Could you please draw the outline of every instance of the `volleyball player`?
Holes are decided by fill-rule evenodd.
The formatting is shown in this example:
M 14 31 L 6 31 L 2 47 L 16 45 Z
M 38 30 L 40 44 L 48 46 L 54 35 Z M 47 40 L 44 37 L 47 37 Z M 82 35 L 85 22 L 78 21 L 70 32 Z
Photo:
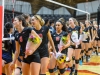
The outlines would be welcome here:
M 92 48 L 91 49 L 92 45 L 91 47 L 92 43 L 92 26 L 91 28 L 90 23 L 87 19 L 85 22 L 86 28 L 85 27 L 84 32 L 88 33 L 88 38 L 87 36 L 86 41 L 82 41 L 85 43 L 86 57 L 86 62 L 90 61 L 89 60 Z
M 66 54 L 67 54 L 66 48 L 70 46 L 70 38 L 66 30 L 66 27 L 64 21 L 60 20 L 57 21 L 55 26 L 56 30 L 52 35 L 52 36 L 55 46 L 57 52 L 60 52 L 59 47 L 58 49 L 59 42 L 60 44 L 61 37 L 66 36 L 68 39 L 67 43 L 64 45 L 63 45 L 61 49 L 63 49 L 61 51 L 61 53 Z M 61 63 L 60 63 L 57 61 L 56 60 L 54 55 L 52 55 L 50 59 L 49 65 L 49 69 L 50 75 L 55 75 L 54 70 L 55 66 L 57 66 L 57 68 L 58 68 L 61 75 L 67 75 L 65 73 L 66 63 L 65 62 Z
M 38 49 L 37 49 L 39 53 L 41 61 L 41 68 L 40 75 L 46 75 L 47 68 L 49 61 L 49 54 L 48 50 L 47 37 L 50 42 L 53 48 L 54 53 L 55 51 L 55 49 L 53 41 L 50 33 L 49 28 L 48 26 L 43 26 L 44 24 L 44 20 L 38 15 L 34 15 L 32 18 L 32 23 L 34 28 L 33 28 L 36 33 L 41 37 L 42 41 L 42 42 Z
M 23 52 L 21 47 L 20 49 L 20 53 L 18 58 L 16 62 L 16 66 L 17 66 L 15 70 L 14 75 L 17 75 L 22 73 L 21 67 L 22 69 L 22 63 L 21 63 L 23 59 Z M 23 14 L 21 15 L 25 18 L 26 22 L 26 26 L 28 27 L 32 27 L 30 23 L 30 19 L 31 21 L 30 16 L 29 14 Z M 15 34 L 19 32 L 17 31 L 15 31 Z
M 15 38 L 16 42 L 15 40 L 16 45 L 16 49 L 15 53 L 14 58 L 10 66 L 10 69 L 13 70 L 15 66 L 15 63 L 19 55 L 20 51 L 20 46 L 22 48 L 24 55 L 23 56 L 22 69 L 23 75 L 30 75 L 31 72 L 31 75 L 39 75 L 40 67 L 40 58 L 38 53 L 37 50 L 36 50 L 41 43 L 41 39 L 40 41 L 37 45 L 37 47 L 33 47 L 34 50 L 31 52 L 33 53 L 27 54 L 27 57 L 25 57 L 26 53 L 25 54 L 26 50 L 25 52 L 26 48 L 26 44 L 28 40 L 29 36 L 30 35 L 34 36 L 40 39 L 40 38 L 32 28 L 26 27 L 26 23 L 25 18 L 21 15 L 17 16 L 16 16 L 13 23 L 15 28 L 19 31 L 17 32 L 19 33 L 15 34 Z
M 75 71 L 74 75 L 77 75 L 78 69 L 79 60 L 81 49 L 81 43 L 80 45 L 81 41 L 79 41 L 79 44 L 76 48 L 76 44 L 78 43 L 73 42 L 72 37 L 71 39 L 71 44 L 69 48 L 68 49 L 69 65 L 69 66 L 71 70 L 70 74 L 68 75 L 72 75 L 73 73 L 72 62 L 71 61 L 73 53 L 74 50 L 74 54 L 75 58 L 72 59 L 75 60 Z M 78 24 L 75 18 L 69 18 L 69 22 L 70 28 L 69 26 L 68 31 L 71 38 L 72 31 L 78 31 L 78 40 L 80 36 L 80 35 L 82 31 L 81 32 L 81 27 L 80 27 L 75 24 Z

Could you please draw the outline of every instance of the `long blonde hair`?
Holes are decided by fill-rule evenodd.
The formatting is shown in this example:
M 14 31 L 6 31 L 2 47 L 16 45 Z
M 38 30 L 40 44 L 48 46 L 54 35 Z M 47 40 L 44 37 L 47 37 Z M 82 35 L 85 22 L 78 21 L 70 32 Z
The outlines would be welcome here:
M 45 22 L 42 18 L 42 17 L 38 15 L 34 15 L 34 17 L 38 20 L 39 20 L 41 26 L 42 26 L 46 23 Z
M 79 25 L 77 20 L 75 18 L 71 17 L 72 21 L 73 20 L 75 25 L 78 26 Z

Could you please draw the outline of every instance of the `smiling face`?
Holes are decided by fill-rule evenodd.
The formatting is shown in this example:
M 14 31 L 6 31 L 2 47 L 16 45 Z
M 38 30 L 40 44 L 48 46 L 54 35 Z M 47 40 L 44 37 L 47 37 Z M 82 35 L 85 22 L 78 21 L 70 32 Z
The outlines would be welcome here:
M 16 28 L 20 27 L 21 21 L 19 21 L 19 20 L 16 16 L 13 23 L 15 29 Z
M 40 26 L 39 22 L 40 21 L 33 16 L 31 22 L 33 26 L 34 27 L 38 27 L 39 24 Z
M 86 27 L 89 26 L 89 21 L 85 20 L 87 21 L 85 21 Z
M 69 18 L 69 25 L 74 25 L 74 20 L 71 18 Z
M 63 25 L 59 22 L 56 22 L 56 31 L 58 31 L 62 30 Z

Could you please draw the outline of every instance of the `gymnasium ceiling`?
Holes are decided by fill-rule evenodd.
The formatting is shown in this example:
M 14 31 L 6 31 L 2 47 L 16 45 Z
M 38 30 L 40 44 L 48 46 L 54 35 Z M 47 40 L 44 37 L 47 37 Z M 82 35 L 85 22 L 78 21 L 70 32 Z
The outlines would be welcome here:
M 20 0 L 22 1 L 29 2 L 31 4 L 32 8 L 33 15 L 34 14 L 36 14 L 41 7 L 44 6 L 53 10 L 57 9 L 57 8 L 61 7 L 61 6 L 51 3 L 45 0 Z M 68 5 L 73 7 L 77 7 L 75 6 L 79 3 L 87 2 L 88 1 L 89 2 L 94 1 L 96 0 L 52 0 L 66 5 Z M 70 13 L 71 14 L 75 13 L 73 12 L 75 11 L 67 8 L 66 8 Z

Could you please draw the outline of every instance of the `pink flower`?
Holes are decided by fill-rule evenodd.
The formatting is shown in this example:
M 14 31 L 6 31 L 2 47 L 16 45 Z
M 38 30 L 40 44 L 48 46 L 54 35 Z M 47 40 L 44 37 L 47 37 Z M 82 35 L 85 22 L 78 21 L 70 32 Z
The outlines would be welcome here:
M 33 39 L 35 37 L 33 36 L 31 34 L 29 38 Z

